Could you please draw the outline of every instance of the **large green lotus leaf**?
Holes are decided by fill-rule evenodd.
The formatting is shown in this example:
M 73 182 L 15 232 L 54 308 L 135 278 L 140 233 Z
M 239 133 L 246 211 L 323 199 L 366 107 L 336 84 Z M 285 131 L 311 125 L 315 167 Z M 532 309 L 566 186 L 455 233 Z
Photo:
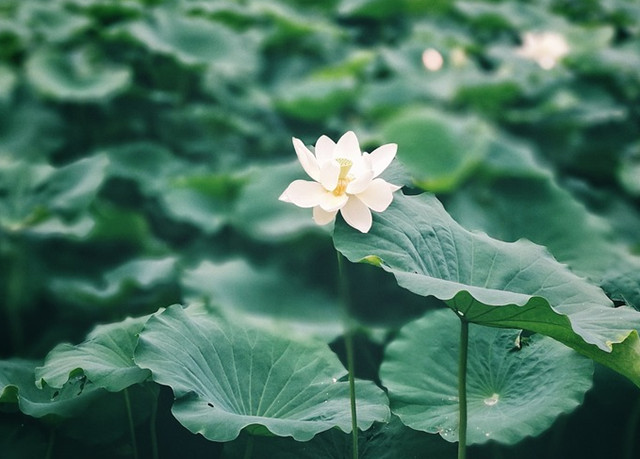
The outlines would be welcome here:
M 296 207 L 278 200 L 287 184 L 297 179 L 303 179 L 305 174 L 299 162 L 296 160 L 288 163 L 265 166 L 249 170 L 247 174 L 248 181 L 240 192 L 232 214 L 232 224 L 241 231 L 257 239 L 267 241 L 278 241 L 295 238 L 306 232 L 314 232 L 327 235 L 326 227 L 320 227 L 314 223 L 310 211 L 302 211 Z
M 87 340 L 75 346 L 67 343 L 59 344 L 47 355 L 43 366 L 35 369 L 36 382 L 40 388 L 45 384 L 51 387 L 60 388 L 74 375 L 83 374 L 93 383 L 97 386 L 113 392 L 117 392 L 137 383 L 141 383 L 149 377 L 150 372 L 137 367 L 133 361 L 134 350 L 137 343 L 137 334 L 141 331 L 148 316 L 137 318 L 128 318 L 121 322 L 98 326 L 92 331 Z
M 526 240 L 509 243 L 492 239 L 485 234 L 469 232 L 454 221 L 433 195 L 405 196 L 397 192 L 393 202 L 385 212 L 374 214 L 372 230 L 365 234 L 357 233 L 341 221 L 335 226 L 334 241 L 337 249 L 353 262 L 367 261 L 380 265 L 395 276 L 400 286 L 422 296 L 434 296 L 444 301 L 469 322 L 498 327 L 526 329 L 550 336 L 626 376 L 640 387 L 640 343 L 637 330 L 640 326 L 640 313 L 628 307 L 613 308 L 611 302 L 600 289 L 574 274 L 550 256 L 546 250 Z
M 405 458 L 450 459 L 455 456 L 455 446 L 444 440 L 439 436 L 408 428 L 395 415 L 388 423 L 376 423 L 368 431 L 359 433 L 359 458 L 364 459 L 390 459 Z M 352 436 L 335 429 L 317 435 L 308 442 L 297 442 L 291 438 L 273 437 L 260 437 L 251 439 L 246 435 L 241 435 L 236 441 L 225 443 L 223 458 L 230 459 L 241 457 L 243 452 L 247 451 L 247 441 L 254 441 L 252 459 L 268 459 L 272 458 L 285 459 L 343 459 L 351 456 Z
M 220 23 L 196 17 L 189 17 L 176 10 L 157 8 L 143 20 L 132 22 L 121 28 L 124 33 L 147 47 L 150 51 L 171 56 L 184 65 L 194 65 L 211 66 L 226 75 L 235 75 L 247 70 L 247 65 L 251 66 L 256 61 L 256 57 L 251 53 L 253 47 L 250 41 Z
M 559 187 L 550 177 L 530 178 L 497 177 L 491 181 L 473 181 L 448 199 L 447 206 L 454 217 L 467 228 L 484 230 L 493 237 L 510 241 L 523 237 L 547 247 L 558 261 L 568 264 L 571 269 L 581 275 L 586 276 L 599 285 L 614 299 L 626 302 L 640 310 L 640 257 L 632 255 L 622 244 L 617 243 L 612 228 L 608 222 L 592 214 L 567 191 Z
M 311 335 L 331 340 L 338 336 L 343 330 L 342 314 L 340 310 L 338 301 L 323 291 L 306 285 L 297 278 L 272 267 L 256 268 L 243 259 L 236 259 L 217 264 L 206 261 L 190 270 L 186 270 L 182 279 L 185 294 L 188 299 L 196 301 L 204 301 L 219 308 L 224 315 L 241 322 L 264 326 L 268 325 L 281 333 L 286 330 L 288 334 Z
M 411 172 L 415 182 L 424 188 L 435 191 L 447 191 L 453 188 L 473 170 L 487 153 L 489 127 L 476 118 L 461 118 L 450 116 L 431 110 L 410 110 L 401 113 L 386 122 L 382 128 L 385 138 L 392 139 L 398 144 L 398 157 Z
M 94 199 L 103 182 L 108 161 L 105 156 L 99 155 L 78 160 L 58 169 L 44 163 L 31 164 L 22 160 L 0 161 L 0 225 L 13 231 L 22 231 L 45 222 L 50 218 L 54 218 L 56 212 L 65 215 L 73 214 L 85 210 Z M 60 225 L 73 225 L 73 222 L 61 221 Z
M 107 62 L 97 49 L 86 47 L 63 53 L 56 50 L 43 48 L 33 53 L 29 58 L 26 64 L 26 74 L 31 84 L 39 91 L 46 95 L 60 100 L 76 102 L 95 101 L 109 98 L 127 89 L 131 81 L 131 70 L 126 67 Z
M 316 342 L 296 342 L 258 329 L 225 322 L 209 315 L 200 314 L 192 317 L 180 306 L 172 306 L 159 315 L 150 318 L 140 336 L 135 358 L 138 365 L 151 370 L 154 381 L 172 388 L 176 398 L 172 411 L 177 420 L 191 431 L 213 441 L 231 441 L 245 428 L 254 433 L 270 433 L 279 436 L 290 436 L 299 441 L 310 440 L 316 434 L 337 427 L 348 433 L 351 427 L 349 404 L 348 383 L 342 380 L 347 372 L 326 345 Z M 389 413 L 385 394 L 371 382 L 358 381 L 356 387 L 358 398 L 358 421 L 360 429 L 365 430 L 375 421 L 387 421 Z
M 559 414 L 568 413 L 581 404 L 584 394 L 592 386 L 593 363 L 555 340 L 537 334 L 522 340 L 521 347 L 514 346 L 518 331 L 471 325 L 469 332 L 469 346 L 467 380 L 468 426 L 468 444 L 481 443 L 491 440 L 513 445 L 528 436 L 536 436 L 551 426 Z M 383 384 L 388 389 L 392 411 L 409 427 L 431 433 L 438 433 L 449 441 L 458 441 L 458 387 L 459 319 L 449 310 L 437 310 L 403 327 L 398 336 L 387 348 L 380 373 Z

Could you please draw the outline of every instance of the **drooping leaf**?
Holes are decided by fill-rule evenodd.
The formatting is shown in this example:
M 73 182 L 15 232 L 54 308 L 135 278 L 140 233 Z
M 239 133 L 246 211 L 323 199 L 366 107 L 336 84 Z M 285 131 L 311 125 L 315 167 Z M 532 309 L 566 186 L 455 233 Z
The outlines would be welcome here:
M 47 416 L 54 419 L 67 418 L 79 415 L 93 402 L 105 392 L 87 382 L 83 375 L 76 375 L 67 382 L 62 389 L 58 389 L 45 386 L 38 388 L 35 383 L 35 368 L 39 363 L 32 361 L 14 359 L 1 361 L 0 362 L 0 402 L 9 403 L 17 403 L 19 410 L 28 415 L 38 418 Z
M 587 277 L 600 286 L 614 299 L 624 301 L 636 309 L 640 309 L 640 257 L 632 255 L 625 246 L 616 241 L 613 230 L 608 222 L 591 213 L 567 191 L 561 188 L 549 177 L 527 178 L 508 177 L 497 177 L 492 181 L 473 182 L 460 190 L 448 200 L 448 208 L 454 217 L 467 228 L 485 231 L 493 237 L 511 241 L 524 237 L 538 244 L 546 246 L 559 261 L 567 264 L 574 272 Z
M 211 441 L 228 441 L 236 438 L 242 429 L 255 433 L 269 433 L 280 436 L 290 436 L 299 441 L 309 440 L 316 434 L 337 427 L 348 433 L 351 425 L 349 407 L 348 384 L 342 380 L 346 372 L 336 357 L 324 344 L 316 342 L 305 343 L 292 341 L 257 329 L 229 323 L 215 317 L 201 313 L 192 317 L 181 306 L 172 306 L 162 313 L 150 319 L 141 333 L 135 359 L 138 365 L 151 370 L 154 381 L 171 387 L 176 398 L 171 412 L 190 431 L 201 434 Z M 369 428 L 374 421 L 384 421 L 389 417 L 385 394 L 372 383 L 359 381 L 357 385 L 359 425 L 362 430 Z
M 118 392 L 134 384 L 141 383 L 149 377 L 150 372 L 137 367 L 133 361 L 134 350 L 137 343 L 137 335 L 142 329 L 148 317 L 144 316 L 139 318 L 128 318 L 121 322 L 98 326 L 91 332 L 86 341 L 75 346 L 67 343 L 59 344 L 48 354 L 42 367 L 35 369 L 36 382 L 40 388 L 45 384 L 51 387 L 60 388 L 76 374 L 83 374 L 86 378 L 97 386 L 113 392 Z
M 40 389 L 35 384 L 35 369 L 39 362 L 13 359 L 0 362 L 0 410 L 5 402 L 15 404 L 23 414 L 37 418 L 42 418 L 45 422 L 55 425 L 56 429 L 74 438 L 80 439 L 86 443 L 97 443 L 114 440 L 128 432 L 126 402 L 122 392 L 114 393 L 96 386 L 81 374 L 75 374 L 60 388 L 49 387 L 44 383 Z M 157 397 L 157 391 L 155 386 L 137 384 L 128 388 L 134 423 L 138 424 L 149 416 L 152 405 Z
M 592 386 L 593 362 L 552 339 L 536 334 L 516 344 L 517 331 L 471 325 L 469 332 L 469 347 L 467 376 L 468 438 L 469 444 L 486 442 L 492 440 L 508 444 L 517 443 L 527 436 L 536 436 L 548 428 L 560 414 L 569 412 L 581 404 L 584 394 Z M 440 435 L 449 441 L 458 441 L 458 387 L 459 320 L 452 311 L 438 309 L 404 327 L 397 338 L 388 346 L 380 372 L 384 386 L 388 389 L 392 411 L 409 427 Z
M 508 243 L 492 239 L 484 234 L 472 233 L 459 226 L 446 212 L 436 198 L 430 195 L 408 196 L 397 194 L 393 202 L 384 213 L 375 214 L 372 230 L 366 234 L 357 234 L 341 221 L 336 224 L 334 240 L 337 249 L 353 262 L 368 261 L 379 265 L 394 275 L 399 285 L 419 295 L 438 297 L 472 323 L 500 327 L 526 329 L 550 336 L 591 358 L 618 371 L 640 386 L 640 343 L 637 330 L 640 326 L 640 314 L 629 307 L 613 308 L 611 302 L 600 289 L 575 275 L 555 260 L 541 247 L 524 240 Z

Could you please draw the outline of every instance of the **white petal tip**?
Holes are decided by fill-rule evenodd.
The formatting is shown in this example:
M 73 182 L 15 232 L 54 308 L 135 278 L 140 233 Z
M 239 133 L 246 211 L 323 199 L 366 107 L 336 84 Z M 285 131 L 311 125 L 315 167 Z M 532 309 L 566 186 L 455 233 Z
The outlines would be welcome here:
M 291 201 L 287 195 L 286 193 L 282 193 L 278 198 L 279 201 L 286 202 L 291 202 Z

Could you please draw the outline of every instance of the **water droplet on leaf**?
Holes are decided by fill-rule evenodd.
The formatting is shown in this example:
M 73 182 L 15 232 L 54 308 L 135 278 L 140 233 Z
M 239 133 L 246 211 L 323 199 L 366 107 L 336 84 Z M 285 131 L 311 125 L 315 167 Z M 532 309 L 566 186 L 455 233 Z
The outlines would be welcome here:
M 499 399 L 499 394 L 495 393 L 489 397 L 484 399 L 484 401 L 485 405 L 490 406 L 492 406 L 498 403 Z

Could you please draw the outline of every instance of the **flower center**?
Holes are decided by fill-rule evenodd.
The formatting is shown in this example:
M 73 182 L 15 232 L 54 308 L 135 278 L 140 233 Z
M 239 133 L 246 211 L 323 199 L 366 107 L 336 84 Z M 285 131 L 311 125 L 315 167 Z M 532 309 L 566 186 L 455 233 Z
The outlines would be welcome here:
M 340 196 L 344 194 L 349 183 L 353 178 L 347 175 L 349 172 L 353 164 L 352 161 L 345 158 L 337 158 L 336 160 L 340 166 L 340 171 L 336 188 L 331 192 L 336 196 Z

